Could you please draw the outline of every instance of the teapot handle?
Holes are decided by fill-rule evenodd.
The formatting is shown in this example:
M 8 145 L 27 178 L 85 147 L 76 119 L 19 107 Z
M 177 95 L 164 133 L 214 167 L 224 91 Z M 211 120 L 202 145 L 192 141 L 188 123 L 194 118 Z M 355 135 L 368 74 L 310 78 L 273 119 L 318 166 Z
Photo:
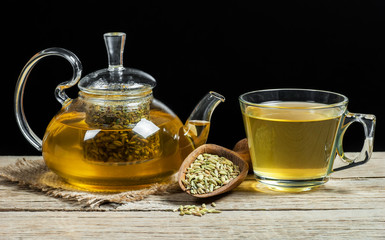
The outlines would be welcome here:
M 45 57 L 50 56 L 59 56 L 64 58 L 69 61 L 73 69 L 73 75 L 71 80 L 62 83 L 57 86 L 55 90 L 55 97 L 62 105 L 66 105 L 71 99 L 67 95 L 64 90 L 73 86 L 77 84 L 81 76 L 82 70 L 82 66 L 80 61 L 76 55 L 69 51 L 65 49 L 61 48 L 50 48 L 42 51 L 34 55 L 27 63 L 24 67 L 19 76 L 15 91 L 15 109 L 16 119 L 21 131 L 24 136 L 37 150 L 42 151 L 42 141 L 32 130 L 29 126 L 25 116 L 23 104 L 23 98 L 25 86 L 28 77 L 31 71 L 38 61 Z

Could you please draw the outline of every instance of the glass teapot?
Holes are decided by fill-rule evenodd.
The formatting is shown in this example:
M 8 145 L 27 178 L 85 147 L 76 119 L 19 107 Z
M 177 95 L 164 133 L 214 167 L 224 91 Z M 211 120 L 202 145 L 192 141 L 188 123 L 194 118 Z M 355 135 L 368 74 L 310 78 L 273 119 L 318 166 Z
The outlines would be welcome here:
M 15 93 L 15 110 L 17 122 L 24 136 L 34 147 L 41 151 L 46 164 L 50 169 L 70 183 L 88 190 L 97 191 L 120 191 L 140 188 L 153 183 L 167 180 L 173 173 L 177 172 L 183 160 L 192 150 L 206 142 L 209 130 L 211 114 L 218 104 L 224 101 L 224 97 L 218 93 L 210 92 L 199 102 L 184 125 L 176 115 L 163 103 L 153 98 L 152 90 L 156 84 L 155 78 L 139 70 L 123 67 L 122 59 L 126 35 L 122 33 L 105 33 L 104 38 L 108 55 L 109 68 L 90 73 L 79 81 L 82 71 L 82 65 L 78 58 L 70 51 L 60 48 L 51 48 L 41 51 L 31 58 L 22 71 L 19 77 Z M 29 128 L 23 109 L 23 94 L 26 81 L 31 70 L 38 61 L 47 56 L 62 56 L 72 64 L 73 74 L 71 81 L 60 83 L 55 90 L 55 97 L 62 104 L 62 108 L 49 124 L 42 140 Z M 65 89 L 72 87 L 79 82 L 79 97 L 73 100 L 66 95 Z

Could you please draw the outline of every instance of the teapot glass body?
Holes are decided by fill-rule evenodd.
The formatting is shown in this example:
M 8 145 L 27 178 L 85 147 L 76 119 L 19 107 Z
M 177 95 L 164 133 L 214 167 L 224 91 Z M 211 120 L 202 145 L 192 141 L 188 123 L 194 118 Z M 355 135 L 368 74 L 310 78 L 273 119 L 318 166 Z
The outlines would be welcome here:
M 123 96 L 111 96 L 107 97 L 80 92 L 79 96 L 62 109 L 52 120 L 47 129 L 43 139 L 42 152 L 47 166 L 70 183 L 92 190 L 115 190 L 140 187 L 149 184 L 165 180 L 178 170 L 184 158 L 194 149 L 194 145 L 190 137 L 185 133 L 182 122 L 172 111 L 159 101 L 152 98 L 152 93 L 147 96 L 141 96 L 139 100 Z M 209 122 L 194 121 L 203 126 L 201 137 L 207 136 L 209 128 Z M 132 104 L 142 105 L 132 113 Z M 135 112 L 136 116 L 132 116 Z

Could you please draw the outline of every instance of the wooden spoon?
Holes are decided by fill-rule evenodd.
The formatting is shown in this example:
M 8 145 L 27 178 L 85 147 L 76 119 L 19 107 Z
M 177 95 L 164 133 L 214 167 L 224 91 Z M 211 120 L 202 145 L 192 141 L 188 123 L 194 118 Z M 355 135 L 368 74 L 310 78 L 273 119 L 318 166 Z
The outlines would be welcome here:
M 249 151 L 248 143 L 247 138 L 245 138 L 237 142 L 233 149 L 233 151 L 237 153 L 242 159 L 248 163 L 249 167 L 249 173 L 253 172 L 252 166 L 251 159 Z
M 215 196 L 229 191 L 233 189 L 242 183 L 242 181 L 246 178 L 249 168 L 247 163 L 235 152 L 226 148 L 213 144 L 204 144 L 196 149 L 188 155 L 182 164 L 179 170 L 178 179 L 179 184 L 182 190 L 195 197 L 202 198 L 206 198 Z M 240 173 L 237 177 L 233 179 L 227 184 L 217 189 L 212 192 L 203 194 L 192 194 L 187 190 L 182 182 L 182 179 L 185 179 L 186 170 L 190 165 L 201 153 L 206 153 L 213 154 L 217 155 L 221 157 L 224 157 L 231 161 L 236 165 L 239 166 Z
M 233 151 L 237 152 L 239 155 L 239 152 L 244 152 L 248 154 L 249 153 L 248 144 L 247 138 L 243 138 L 245 139 L 242 139 L 236 143 L 233 149 Z

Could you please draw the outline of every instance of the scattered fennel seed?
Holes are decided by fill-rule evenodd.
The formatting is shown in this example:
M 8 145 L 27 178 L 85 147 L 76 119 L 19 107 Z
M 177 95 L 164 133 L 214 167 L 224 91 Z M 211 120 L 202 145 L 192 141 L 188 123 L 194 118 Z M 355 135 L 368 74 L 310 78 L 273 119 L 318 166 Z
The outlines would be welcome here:
M 204 202 L 201 206 L 191 205 L 182 205 L 178 208 L 173 210 L 173 212 L 178 212 L 179 210 L 179 214 L 180 216 L 189 215 L 200 216 L 200 217 L 208 213 L 221 213 L 221 211 L 213 208 L 209 209 L 207 208 L 205 203 Z M 216 207 L 215 203 L 210 204 L 213 206 L 214 204 Z

